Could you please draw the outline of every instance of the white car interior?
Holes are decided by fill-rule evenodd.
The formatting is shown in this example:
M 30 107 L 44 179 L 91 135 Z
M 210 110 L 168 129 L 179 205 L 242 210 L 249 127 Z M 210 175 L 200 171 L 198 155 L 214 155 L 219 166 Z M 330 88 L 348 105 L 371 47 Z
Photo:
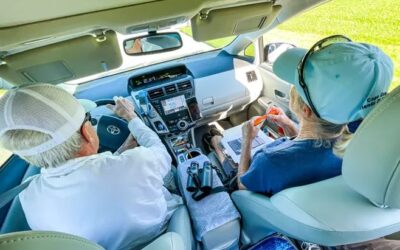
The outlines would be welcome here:
M 0 10 L 0 77 L 16 87 L 28 84 L 46 83 L 59 84 L 92 107 L 91 113 L 100 141 L 100 151 L 116 151 L 130 133 L 126 121 L 116 117 L 105 105 L 114 103 L 113 96 L 122 96 L 132 102 L 138 115 L 146 125 L 156 132 L 168 149 L 176 167 L 195 156 L 207 156 L 202 143 L 202 136 L 211 123 L 225 129 L 239 125 L 250 117 L 263 114 L 268 107 L 277 106 L 286 111 L 287 115 L 295 120 L 289 110 L 289 84 L 278 78 L 271 70 L 272 64 L 263 60 L 269 56 L 260 36 L 291 17 L 325 2 L 324 0 L 106 0 L 21 1 L 3 0 Z M 298 240 L 319 244 L 327 247 L 361 242 L 387 236 L 400 231 L 400 202 L 398 195 L 400 180 L 398 148 L 400 140 L 383 141 L 382 138 L 397 138 L 399 117 L 396 113 L 400 108 L 400 93 L 398 89 L 391 92 L 367 118 L 357 132 L 343 160 L 343 175 L 320 182 L 279 192 L 270 198 L 250 191 L 234 191 L 231 197 L 242 218 L 223 225 L 207 233 L 200 241 L 195 239 L 190 210 L 183 204 L 173 215 L 164 234 L 142 249 L 234 249 L 253 245 L 275 231 Z M 9 191 L 0 201 L 0 249 L 74 249 L 91 250 L 104 248 L 83 238 L 58 232 L 42 232 L 30 230 L 17 195 L 26 186 L 18 186 L 31 176 L 38 173 L 39 169 L 14 156 L 8 162 L 9 167 L 0 169 L 0 180 L 12 175 L 15 181 L 0 183 L 0 193 Z M 125 55 L 123 39 L 141 34 L 160 34 L 189 22 L 191 27 L 193 45 L 182 45 L 195 47 L 195 43 L 226 37 L 235 37 L 232 42 L 220 49 L 211 49 L 206 52 L 181 55 L 178 49 L 167 53 L 176 53 L 176 57 L 136 67 L 122 67 L 126 57 L 145 62 L 146 55 Z M 273 137 L 279 137 L 278 127 L 267 122 L 267 126 Z M 250 45 L 254 45 L 255 57 L 247 56 L 242 52 Z M 372 142 L 376 143 L 373 148 L 364 146 Z M 293 46 L 285 44 L 281 52 Z M 392 208 L 378 206 L 390 203 Z M 277 55 L 270 55 L 271 63 Z M 98 74 L 89 80 L 80 80 Z

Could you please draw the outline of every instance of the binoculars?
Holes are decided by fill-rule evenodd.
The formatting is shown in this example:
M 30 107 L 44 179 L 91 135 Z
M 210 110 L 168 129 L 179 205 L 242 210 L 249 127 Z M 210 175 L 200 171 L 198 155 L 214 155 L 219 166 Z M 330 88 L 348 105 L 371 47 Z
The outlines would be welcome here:
M 213 177 L 212 168 L 213 170 L 212 164 L 208 161 L 204 162 L 202 168 L 199 168 L 199 163 L 194 161 L 191 164 L 187 169 L 188 178 L 187 180 L 187 184 L 186 188 L 188 192 L 196 192 L 200 190 L 204 193 L 206 193 L 210 192 L 213 188 Z

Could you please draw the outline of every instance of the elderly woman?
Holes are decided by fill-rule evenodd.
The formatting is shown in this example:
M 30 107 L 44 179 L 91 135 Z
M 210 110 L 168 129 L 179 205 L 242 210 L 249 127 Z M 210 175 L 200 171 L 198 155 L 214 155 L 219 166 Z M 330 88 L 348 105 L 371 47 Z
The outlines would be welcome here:
M 251 144 L 259 129 L 252 120 L 247 122 L 243 125 L 243 135 L 241 157 L 238 169 L 238 184 L 240 188 L 271 195 L 287 188 L 308 184 L 336 176 L 341 174 L 342 161 L 341 156 L 350 138 L 347 123 L 362 119 L 385 94 L 391 82 L 393 73 L 393 65 L 389 57 L 376 47 L 369 44 L 355 43 L 340 35 L 326 38 L 319 42 L 308 51 L 298 48 L 286 51 L 278 58 L 273 67 L 274 74 L 293 85 L 290 94 L 290 109 L 297 117 L 299 121 L 299 126 L 289 119 L 282 110 L 276 115 L 269 115 L 269 119 L 283 128 L 287 137 L 279 138 L 258 152 L 251 158 Z M 219 160 L 224 164 L 228 164 L 219 147 L 220 136 L 214 136 L 211 141 L 211 145 L 215 148 Z

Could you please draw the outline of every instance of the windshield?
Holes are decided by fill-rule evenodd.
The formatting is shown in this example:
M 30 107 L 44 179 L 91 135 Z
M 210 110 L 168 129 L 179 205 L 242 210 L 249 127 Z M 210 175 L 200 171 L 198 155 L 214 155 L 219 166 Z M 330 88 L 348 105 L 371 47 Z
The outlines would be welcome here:
M 130 38 L 144 35 L 147 33 L 139 33 L 132 35 L 117 34 L 120 46 L 120 51 L 122 56 L 123 62 L 119 68 L 82 78 L 66 82 L 66 84 L 72 84 L 74 85 L 83 83 L 98 78 L 141 67 L 180 58 L 187 56 L 198 54 L 222 48 L 231 43 L 237 36 L 233 36 L 202 42 L 197 42 L 192 37 L 192 32 L 190 22 L 159 31 L 160 33 L 167 32 L 179 32 L 182 38 L 183 46 L 176 50 L 155 54 L 132 56 L 128 55 L 124 52 L 123 43 L 125 40 Z

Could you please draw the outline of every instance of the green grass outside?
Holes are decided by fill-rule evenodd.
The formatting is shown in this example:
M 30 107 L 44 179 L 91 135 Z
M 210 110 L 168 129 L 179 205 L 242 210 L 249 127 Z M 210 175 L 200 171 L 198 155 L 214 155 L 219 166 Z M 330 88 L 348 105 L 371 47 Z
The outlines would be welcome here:
M 299 47 L 308 48 L 312 46 L 315 42 L 327 36 L 335 34 L 343 34 L 351 38 L 353 41 L 370 43 L 379 47 L 391 57 L 394 63 L 394 78 L 390 89 L 400 85 L 400 16 L 398 12 L 400 9 L 400 0 L 333 0 L 329 2 L 299 15 L 286 22 L 264 35 L 264 44 L 271 42 L 289 42 Z M 228 37 L 205 42 L 213 47 L 220 48 L 230 43 L 235 37 Z M 184 27 L 181 31 L 192 36 L 191 27 Z
M 399 13 L 400 7 L 400 1 L 396 0 L 382 0 L 378 1 L 374 0 L 334 0 L 305 13 L 299 15 L 281 25 L 264 36 L 267 41 L 289 41 L 300 47 L 308 48 L 317 41 L 324 37 L 335 34 L 343 34 L 351 38 L 353 41 L 370 43 L 379 47 L 393 59 L 395 71 L 394 74 L 394 79 L 391 86 L 392 89 L 400 85 L 400 17 Z

